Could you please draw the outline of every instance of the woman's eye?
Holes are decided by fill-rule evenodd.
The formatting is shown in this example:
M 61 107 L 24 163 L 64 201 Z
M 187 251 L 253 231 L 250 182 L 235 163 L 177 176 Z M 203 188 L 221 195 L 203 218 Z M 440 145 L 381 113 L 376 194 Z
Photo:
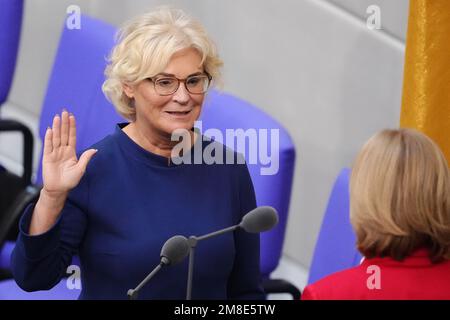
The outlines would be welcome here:
M 175 82 L 175 80 L 173 79 L 159 79 L 158 81 L 157 79 L 157 84 L 163 87 L 165 87 L 172 86 Z
M 201 78 L 199 77 L 192 77 L 187 80 L 187 84 L 190 86 L 194 86 L 199 84 L 201 82 Z

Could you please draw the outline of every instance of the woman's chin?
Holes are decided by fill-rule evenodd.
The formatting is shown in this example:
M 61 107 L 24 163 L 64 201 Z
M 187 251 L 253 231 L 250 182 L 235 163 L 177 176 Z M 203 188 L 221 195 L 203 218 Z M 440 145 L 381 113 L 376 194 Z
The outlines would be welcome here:
M 165 129 L 164 131 L 171 134 L 177 130 L 183 130 L 190 131 L 194 125 L 194 122 L 192 121 L 190 122 L 186 122 L 173 124 L 164 128 Z

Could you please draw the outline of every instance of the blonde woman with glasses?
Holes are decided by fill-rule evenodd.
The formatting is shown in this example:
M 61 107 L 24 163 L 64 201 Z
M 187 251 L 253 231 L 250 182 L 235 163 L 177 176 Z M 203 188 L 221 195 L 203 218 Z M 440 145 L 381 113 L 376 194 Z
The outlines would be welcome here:
M 238 161 L 225 165 L 225 161 L 193 163 L 194 151 L 214 150 L 221 151 L 224 157 L 242 157 L 217 142 L 208 140 L 193 129 L 195 121 L 199 118 L 210 84 L 219 80 L 222 63 L 215 46 L 201 24 L 180 10 L 164 7 L 129 20 L 120 30 L 106 69 L 106 80 L 102 89 L 118 112 L 130 122 L 117 124 L 114 132 L 87 150 L 78 158 L 75 152 L 76 134 L 75 117 L 66 111 L 54 118 L 52 127 L 46 131 L 43 158 L 43 188 L 38 201 L 27 208 L 20 223 L 20 235 L 12 257 L 13 273 L 17 283 L 27 291 L 50 289 L 59 282 L 75 253 L 80 256 L 82 288 L 80 299 L 127 299 L 128 289 L 136 287 L 152 269 L 160 263 L 160 252 L 165 241 L 175 235 L 202 235 L 237 224 L 245 214 L 256 207 L 255 194 L 247 166 Z M 197 247 L 191 299 L 263 299 L 259 265 L 259 235 L 235 231 L 207 241 Z M 184 262 L 161 271 L 138 293 L 141 299 L 184 299 L 186 295 L 188 263 L 187 258 Z M 183 142 L 182 154 L 174 154 L 179 161 L 172 161 L 172 152 L 179 142 L 171 136 L 178 130 L 187 133 L 189 143 Z
M 366 257 L 359 266 L 333 274 L 305 288 L 302 299 L 450 299 L 450 175 L 447 161 L 436 144 L 423 133 L 410 129 L 385 130 L 373 136 L 364 146 L 357 157 L 353 167 L 350 182 L 350 219 L 357 238 L 357 249 Z

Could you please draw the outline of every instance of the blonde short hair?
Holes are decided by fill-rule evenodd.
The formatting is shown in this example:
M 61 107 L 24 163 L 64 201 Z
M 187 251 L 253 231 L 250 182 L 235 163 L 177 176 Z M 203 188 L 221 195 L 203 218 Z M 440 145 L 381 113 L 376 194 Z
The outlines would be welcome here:
M 388 256 L 401 261 L 419 247 L 427 247 L 430 251 L 430 259 L 435 262 L 444 259 L 450 259 L 450 176 L 447 161 L 437 145 L 429 138 L 420 132 L 410 129 L 386 130 L 376 134 L 365 144 L 357 157 L 352 170 L 350 185 L 350 219 L 357 236 L 357 248 L 368 258 L 376 256 Z
M 147 78 L 152 77 L 163 71 L 173 54 L 180 50 L 188 48 L 195 48 L 202 55 L 202 63 L 205 70 L 216 83 L 220 78 L 220 69 L 223 64 L 218 55 L 216 47 L 209 37 L 201 24 L 181 10 L 164 6 L 135 18 L 126 23 L 118 32 L 116 36 L 116 44 L 109 57 L 109 63 L 105 70 L 106 80 L 103 85 L 102 89 L 107 98 L 112 102 L 119 114 L 131 121 L 135 121 L 135 111 L 131 99 L 127 97 L 123 89 L 123 84 L 134 85 Z

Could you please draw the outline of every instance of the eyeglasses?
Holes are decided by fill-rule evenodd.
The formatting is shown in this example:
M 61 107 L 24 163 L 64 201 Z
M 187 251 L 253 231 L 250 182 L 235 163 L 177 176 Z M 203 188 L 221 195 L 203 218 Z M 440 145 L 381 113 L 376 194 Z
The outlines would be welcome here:
M 204 74 L 193 75 L 188 77 L 184 79 L 180 79 L 175 77 L 169 76 L 158 76 L 147 79 L 153 82 L 155 90 L 158 94 L 162 96 L 166 96 L 174 94 L 178 89 L 180 85 L 180 82 L 183 82 L 188 92 L 192 94 L 202 94 L 206 93 L 210 85 L 212 78 L 208 73 Z

